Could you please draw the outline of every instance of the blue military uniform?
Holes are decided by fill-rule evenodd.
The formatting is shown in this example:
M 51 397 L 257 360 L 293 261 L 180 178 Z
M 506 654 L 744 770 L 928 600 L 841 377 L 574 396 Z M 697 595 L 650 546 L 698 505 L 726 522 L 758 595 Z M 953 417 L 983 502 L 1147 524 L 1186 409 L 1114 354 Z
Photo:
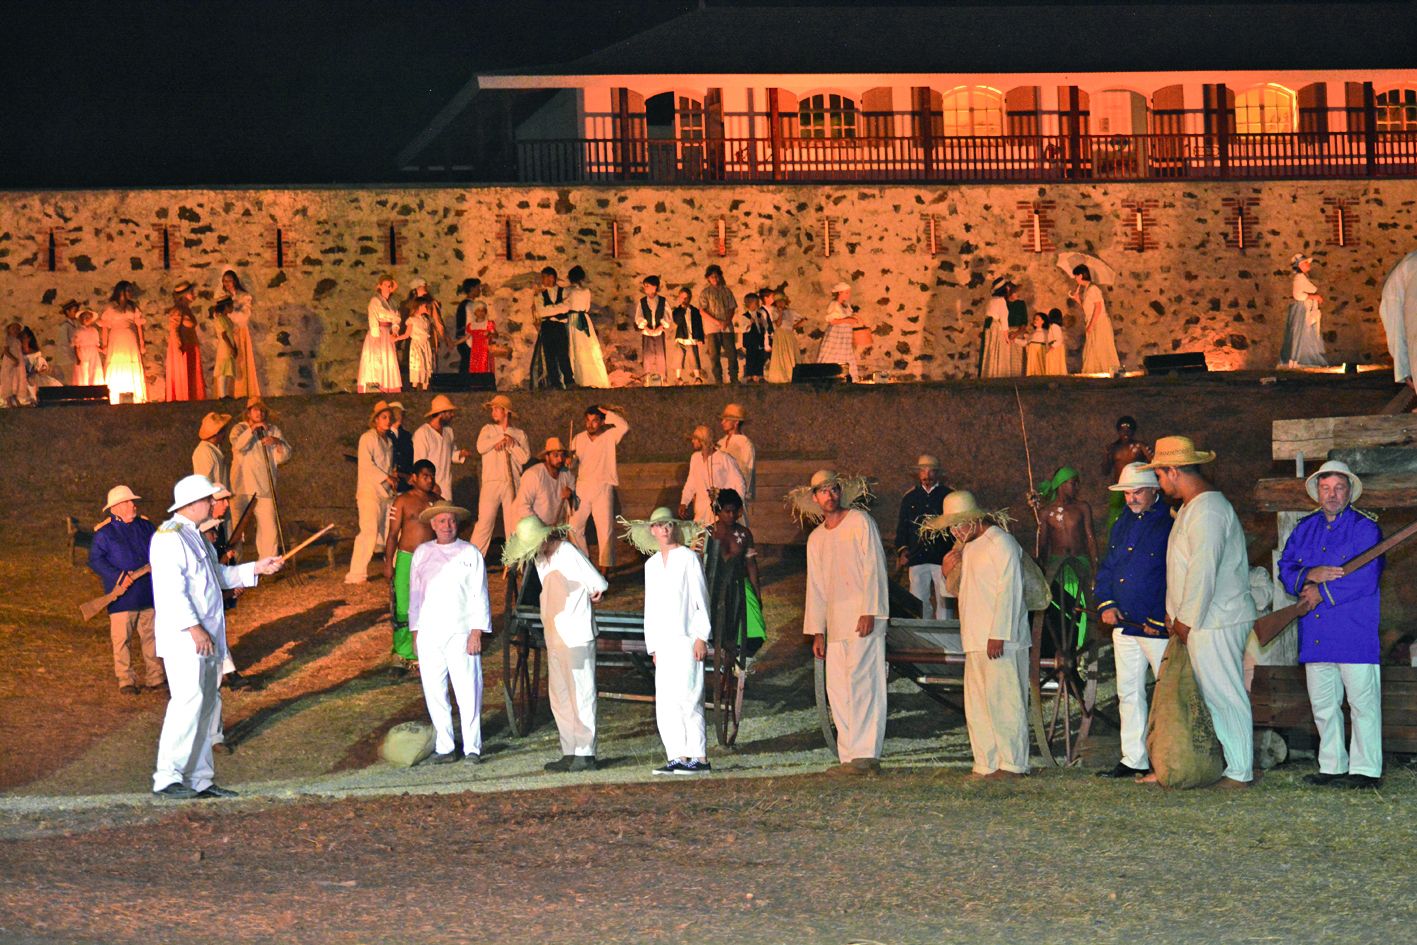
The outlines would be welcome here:
M 151 575 L 144 575 L 136 580 L 128 590 L 109 605 L 110 631 L 116 675 L 120 686 L 139 686 L 139 681 L 131 662 L 130 641 L 135 632 L 139 637 L 144 657 L 144 686 L 161 687 L 166 681 L 164 668 L 156 653 L 153 619 L 153 591 Z M 96 526 L 88 560 L 90 568 L 101 578 L 105 593 L 111 592 L 124 572 L 131 572 L 149 564 L 149 543 L 157 528 L 142 515 L 127 524 L 112 514 Z

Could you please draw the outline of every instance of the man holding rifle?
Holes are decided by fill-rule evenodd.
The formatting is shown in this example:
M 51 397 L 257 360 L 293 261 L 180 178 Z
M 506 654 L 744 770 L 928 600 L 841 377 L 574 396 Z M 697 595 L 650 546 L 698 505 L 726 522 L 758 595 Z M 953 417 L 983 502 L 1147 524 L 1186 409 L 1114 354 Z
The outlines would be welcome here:
M 1320 739 L 1318 772 L 1304 777 L 1307 784 L 1373 788 L 1381 784 L 1382 754 L 1379 622 L 1380 598 L 1378 583 L 1385 563 L 1382 557 L 1351 570 L 1340 565 L 1381 542 L 1381 531 L 1370 515 L 1351 506 L 1362 494 L 1362 481 L 1342 461 L 1328 461 L 1306 480 L 1307 492 L 1321 507 L 1298 522 L 1286 543 L 1279 562 L 1279 576 L 1287 591 L 1297 597 L 1302 605 L 1299 621 L 1299 662 L 1304 665 L 1313 715 Z M 1341 709 L 1346 694 L 1352 721 L 1351 745 L 1346 747 Z
M 164 669 L 158 658 L 154 633 L 153 587 L 151 576 L 145 573 L 138 577 L 133 574 L 149 564 L 149 543 L 157 528 L 145 517 L 139 515 L 137 503 L 141 498 L 125 485 L 118 485 L 109 490 L 104 508 L 107 518 L 96 526 L 89 556 L 89 566 L 100 577 L 106 593 L 119 592 L 119 596 L 108 605 L 111 639 L 117 680 L 122 694 L 136 696 L 142 691 L 131 661 L 130 642 L 135 632 L 141 641 L 147 689 L 158 689 L 166 684 Z

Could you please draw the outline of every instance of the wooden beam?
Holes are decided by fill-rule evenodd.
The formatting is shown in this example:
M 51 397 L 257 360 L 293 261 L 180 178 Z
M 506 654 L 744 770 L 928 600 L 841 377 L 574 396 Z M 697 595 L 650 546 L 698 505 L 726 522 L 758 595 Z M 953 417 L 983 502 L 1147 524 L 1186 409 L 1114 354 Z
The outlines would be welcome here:
M 1362 477 L 1363 489 L 1357 504 L 1360 508 L 1377 509 L 1400 509 L 1417 508 L 1417 476 L 1409 474 L 1375 474 Z M 1290 511 L 1309 511 L 1317 508 L 1317 503 L 1308 496 L 1304 480 L 1292 477 L 1261 479 L 1256 485 L 1254 494 L 1258 510 L 1267 512 Z
M 1402 446 L 1417 443 L 1417 414 L 1400 414 L 1351 417 L 1332 417 L 1274 421 L 1272 427 L 1272 453 L 1274 461 L 1291 460 L 1301 453 L 1316 465 L 1324 460 L 1331 449 L 1373 446 Z
M 1381 410 L 1381 414 L 1386 415 L 1398 414 L 1407 411 L 1417 399 L 1417 395 L 1411 386 L 1404 384 L 1398 394 L 1393 397 Z

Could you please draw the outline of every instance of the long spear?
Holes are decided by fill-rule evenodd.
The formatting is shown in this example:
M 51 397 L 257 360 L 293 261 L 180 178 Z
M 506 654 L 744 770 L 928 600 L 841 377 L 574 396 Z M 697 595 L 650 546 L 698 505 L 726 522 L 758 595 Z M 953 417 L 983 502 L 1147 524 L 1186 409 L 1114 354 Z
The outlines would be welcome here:
M 1031 462 L 1031 453 L 1025 420 L 1024 411 L 1019 390 L 1016 384 L 1014 389 L 1019 417 L 1020 426 L 1025 453 L 1030 496 L 1036 492 Z M 1036 523 L 1035 544 L 1034 558 L 1037 558 L 1041 551 L 1041 520 L 1038 508 L 1034 502 L 1030 501 L 1029 505 Z

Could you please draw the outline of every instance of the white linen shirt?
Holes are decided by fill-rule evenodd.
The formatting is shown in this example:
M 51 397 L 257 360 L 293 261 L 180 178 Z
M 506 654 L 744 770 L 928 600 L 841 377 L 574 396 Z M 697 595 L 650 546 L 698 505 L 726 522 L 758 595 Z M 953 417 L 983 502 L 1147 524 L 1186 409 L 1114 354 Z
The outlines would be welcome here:
M 515 486 L 521 478 L 521 470 L 530 457 L 529 443 L 525 431 L 511 426 L 504 427 L 495 423 L 488 423 L 481 428 L 477 440 L 477 449 L 482 459 L 481 477 L 483 483 L 498 482 L 510 482 Z M 499 451 L 494 447 L 504 436 L 508 437 L 514 442 L 510 448 Z
M 548 610 L 544 593 L 541 613 L 544 627 L 557 633 L 566 646 L 575 647 L 586 645 L 594 639 L 592 595 L 603 592 L 608 586 L 608 582 L 582 553 L 568 541 L 562 539 L 548 559 L 538 556 L 533 560 L 544 589 L 548 586 L 548 577 L 555 572 L 565 581 L 565 599 L 553 610 Z
M 743 475 L 736 460 L 728 453 L 715 450 L 706 461 L 701 451 L 696 450 L 691 456 L 688 475 L 681 493 L 681 505 L 688 505 L 692 500 L 694 521 L 700 524 L 710 524 L 714 519 L 710 489 L 732 488 L 744 497 L 746 489 Z
M 284 439 L 279 428 L 269 422 L 265 424 L 266 433 L 277 441 L 272 447 L 264 448 L 259 438 L 254 435 L 254 428 L 244 420 L 234 426 L 229 434 L 233 450 L 231 467 L 232 483 L 226 483 L 234 495 L 251 495 L 268 498 L 274 497 L 274 469 L 288 460 L 291 454 L 291 447 Z
M 1253 623 L 1257 615 L 1251 594 L 1245 536 L 1233 507 L 1221 492 L 1213 490 L 1202 493 L 1183 505 L 1175 518 L 1168 543 L 1167 558 L 1166 614 L 1169 619 L 1178 620 L 1191 629 L 1215 629 Z
M 745 502 L 754 498 L 755 482 L 756 450 L 752 440 L 740 433 L 725 434 L 717 442 L 717 449 L 733 457 L 737 463 L 747 488 L 746 493 L 740 493 Z
M 176 657 L 195 654 L 195 644 L 188 630 L 199 624 L 213 640 L 215 659 L 225 658 L 227 651 L 225 613 L 222 590 L 255 586 L 258 580 L 255 561 L 233 567 L 219 565 L 213 545 L 200 534 L 196 523 L 179 514 L 175 514 L 158 528 L 150 541 L 149 553 L 154 599 L 154 635 L 158 657 Z
M 858 619 L 865 614 L 878 618 L 876 633 L 889 615 L 889 587 L 883 547 L 875 521 L 860 509 L 848 509 L 836 528 L 830 530 L 823 524 L 813 530 L 807 544 L 807 590 L 804 615 L 804 635 L 826 634 L 828 643 L 846 640 L 855 636 Z
M 562 503 L 561 488 L 575 488 L 575 477 L 565 469 L 553 477 L 542 461 L 523 473 L 517 493 L 516 516 L 518 521 L 528 515 L 534 515 L 546 525 L 557 524 Z
M 194 450 L 192 457 L 193 473 L 204 476 L 211 482 L 220 484 L 230 489 L 232 485 L 230 480 L 227 460 L 219 446 L 209 440 L 200 440 Z
M 361 434 L 357 448 L 357 496 L 374 496 L 382 498 L 390 496 L 393 492 L 386 478 L 393 468 L 392 447 L 388 437 L 371 428 Z
M 576 455 L 576 475 L 582 489 L 588 493 L 597 487 L 607 485 L 618 485 L 618 475 L 616 446 L 629 431 L 628 424 L 622 416 L 612 411 L 605 411 L 605 429 L 594 439 L 585 431 L 575 434 L 569 447 Z
M 644 570 L 645 590 L 644 613 L 644 629 L 646 650 L 651 656 L 663 648 L 685 638 L 709 641 L 711 627 L 708 609 L 706 582 L 700 558 L 692 549 L 677 545 L 665 554 L 658 550 L 646 560 Z
M 445 545 L 434 540 L 423 543 L 416 548 L 411 562 L 408 615 L 410 628 L 413 632 L 427 635 L 427 639 L 440 641 L 477 631 L 487 634 L 493 633 L 485 563 L 479 548 L 466 541 L 456 538 Z
M 962 646 L 965 653 L 986 651 L 989 640 L 1002 640 L 1006 649 L 1028 648 L 1032 643 L 1023 596 L 1022 549 L 1012 535 L 997 526 L 990 526 L 979 536 L 963 546 L 958 600 Z
M 1388 275 L 1383 286 L 1379 309 L 1394 367 L 1394 380 L 1399 383 L 1406 381 L 1413 374 L 1412 361 L 1417 358 L 1417 250 L 1403 258 Z
M 455 439 L 453 429 L 445 425 L 441 431 L 435 430 L 430 423 L 424 423 L 414 433 L 412 439 L 415 462 L 426 459 L 435 465 L 435 480 L 442 498 L 451 502 L 452 496 L 452 473 L 451 468 L 455 447 Z

